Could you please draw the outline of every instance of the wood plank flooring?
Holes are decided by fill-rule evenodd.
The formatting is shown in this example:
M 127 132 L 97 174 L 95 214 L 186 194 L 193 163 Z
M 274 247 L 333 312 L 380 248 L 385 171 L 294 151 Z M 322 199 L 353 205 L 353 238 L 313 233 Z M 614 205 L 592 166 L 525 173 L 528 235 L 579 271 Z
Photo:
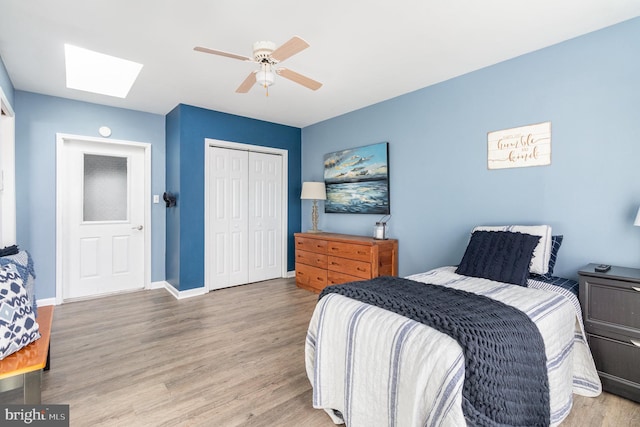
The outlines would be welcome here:
M 334 425 L 324 412 L 311 407 L 311 388 L 304 368 L 304 345 L 306 329 L 317 298 L 315 294 L 296 288 L 293 279 L 280 279 L 215 291 L 203 296 L 178 301 L 165 290 L 144 291 L 64 304 L 55 308 L 51 342 L 51 370 L 43 374 L 42 402 L 70 404 L 71 426 L 294 426 L 329 427 Z M 640 405 L 607 393 L 595 399 L 576 397 L 573 411 L 562 427 L 640 426 Z M 21 392 L 17 390 L 0 394 L 0 403 L 21 403 Z

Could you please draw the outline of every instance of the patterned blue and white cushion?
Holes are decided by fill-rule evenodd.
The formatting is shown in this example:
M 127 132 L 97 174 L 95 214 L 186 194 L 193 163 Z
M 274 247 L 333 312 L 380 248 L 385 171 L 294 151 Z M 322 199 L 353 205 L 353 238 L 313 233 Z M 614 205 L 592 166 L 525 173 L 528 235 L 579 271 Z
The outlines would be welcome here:
M 10 255 L 0 256 L 0 265 L 15 264 L 21 277 L 33 310 L 37 318 L 37 305 L 35 291 L 35 272 L 33 260 L 28 251 L 24 250 L 20 250 L 18 253 Z
M 17 351 L 39 338 L 40 338 L 39 327 L 35 319 L 35 315 L 23 284 L 22 279 L 15 265 L 9 264 L 0 267 L 0 360 Z

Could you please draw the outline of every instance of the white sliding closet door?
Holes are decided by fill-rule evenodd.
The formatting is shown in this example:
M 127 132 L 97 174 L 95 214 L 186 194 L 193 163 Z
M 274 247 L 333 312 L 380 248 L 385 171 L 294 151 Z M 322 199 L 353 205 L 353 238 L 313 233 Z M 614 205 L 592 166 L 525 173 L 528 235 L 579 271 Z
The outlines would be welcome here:
M 270 154 L 216 147 L 209 147 L 209 196 L 208 217 L 209 243 L 210 251 L 208 255 L 209 289 L 216 289 L 280 277 L 282 273 L 282 156 Z
M 210 269 L 212 284 L 211 289 L 215 289 L 248 283 L 248 223 L 247 219 L 248 207 L 248 152 L 222 148 L 212 147 L 209 158 L 210 178 L 209 216 L 210 220 L 210 240 L 213 250 L 213 256 L 208 261 L 213 264 Z
M 249 282 L 255 282 L 280 277 L 281 273 L 282 254 L 281 223 L 282 171 L 282 157 L 277 155 L 250 152 L 249 157 L 249 250 Z

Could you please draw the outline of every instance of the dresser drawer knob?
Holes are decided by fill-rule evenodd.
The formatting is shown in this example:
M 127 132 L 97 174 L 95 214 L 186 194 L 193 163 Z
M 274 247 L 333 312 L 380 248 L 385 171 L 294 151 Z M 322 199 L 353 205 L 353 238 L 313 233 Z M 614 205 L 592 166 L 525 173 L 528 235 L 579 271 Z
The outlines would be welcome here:
M 634 346 L 639 347 L 640 347 L 640 341 L 638 340 L 630 339 L 630 341 Z
M 640 292 L 640 288 L 638 287 L 632 287 L 634 290 Z

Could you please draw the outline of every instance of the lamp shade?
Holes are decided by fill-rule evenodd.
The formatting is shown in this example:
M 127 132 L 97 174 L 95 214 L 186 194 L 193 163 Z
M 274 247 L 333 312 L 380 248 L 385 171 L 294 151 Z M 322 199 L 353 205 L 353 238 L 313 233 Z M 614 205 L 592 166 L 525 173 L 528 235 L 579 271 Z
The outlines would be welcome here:
M 301 195 L 301 199 L 326 200 L 326 191 L 324 182 L 303 182 L 302 190 Z
M 640 209 L 639 207 L 634 223 L 635 226 L 640 226 Z

